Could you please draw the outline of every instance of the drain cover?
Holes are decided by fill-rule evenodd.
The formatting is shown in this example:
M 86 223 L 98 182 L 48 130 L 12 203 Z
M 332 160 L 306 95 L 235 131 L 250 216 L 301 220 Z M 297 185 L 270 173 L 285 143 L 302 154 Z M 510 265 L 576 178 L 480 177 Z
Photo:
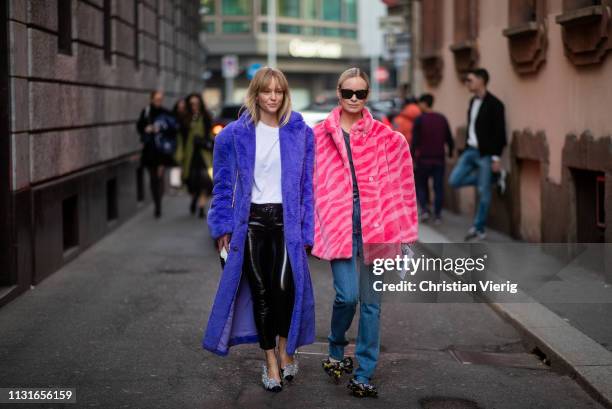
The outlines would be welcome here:
M 427 398 L 419 399 L 419 403 L 423 409 L 481 409 L 476 402 L 469 400 L 461 398 L 445 397 L 431 397 Z
M 545 365 L 533 355 L 526 353 L 501 353 L 470 351 L 463 351 L 451 349 L 449 352 L 457 361 L 463 364 L 485 365 L 511 367 L 531 369 L 549 369 L 549 367 Z

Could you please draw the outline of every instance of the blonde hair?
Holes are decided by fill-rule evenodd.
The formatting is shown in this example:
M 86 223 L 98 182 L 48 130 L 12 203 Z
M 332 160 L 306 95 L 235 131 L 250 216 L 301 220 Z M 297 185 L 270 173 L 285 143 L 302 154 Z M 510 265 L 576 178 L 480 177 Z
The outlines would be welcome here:
M 256 124 L 260 121 L 260 113 L 256 98 L 261 91 L 270 85 L 273 79 L 276 80 L 277 85 L 283 90 L 283 101 L 277 113 L 277 117 L 279 120 L 279 126 L 284 126 L 289 122 L 291 111 L 291 100 L 288 82 L 285 76 L 280 70 L 268 67 L 263 67 L 257 71 L 250 83 L 246 94 L 245 101 L 242 109 L 246 109 L 250 116 L 251 121 Z
M 347 80 L 351 78 L 358 77 L 362 79 L 366 82 L 367 87 L 368 91 L 370 87 L 370 83 L 368 75 L 360 69 L 356 67 L 352 67 L 344 71 L 340 76 L 338 80 L 337 87 L 339 90 L 343 83 Z

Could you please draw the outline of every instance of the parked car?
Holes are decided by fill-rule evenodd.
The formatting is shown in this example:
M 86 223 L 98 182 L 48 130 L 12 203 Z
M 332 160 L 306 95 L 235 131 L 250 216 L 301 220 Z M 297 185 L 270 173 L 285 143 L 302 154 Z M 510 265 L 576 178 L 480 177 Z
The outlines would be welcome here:
M 237 119 L 238 119 L 240 110 L 242 106 L 241 104 L 224 104 L 221 108 L 219 115 L 214 118 L 213 123 L 212 130 L 211 130 L 213 138 L 216 137 L 227 124 Z
M 329 113 L 337 104 L 329 100 L 322 102 L 316 102 L 312 103 L 306 108 L 300 111 L 304 120 L 308 126 L 313 127 L 320 122 L 326 119 Z

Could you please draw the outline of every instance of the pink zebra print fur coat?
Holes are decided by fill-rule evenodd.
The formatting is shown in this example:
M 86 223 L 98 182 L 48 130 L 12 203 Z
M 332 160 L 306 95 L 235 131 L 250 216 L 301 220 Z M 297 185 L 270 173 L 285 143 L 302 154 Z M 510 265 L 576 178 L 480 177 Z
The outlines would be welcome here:
M 418 223 L 413 165 L 409 147 L 404 137 L 373 118 L 368 110 L 364 108 L 361 120 L 355 123 L 350 131 L 350 143 L 360 197 L 362 235 L 366 258 L 366 262 L 372 262 L 365 247 L 416 242 L 418 234 Z M 315 168 L 313 174 L 313 182 L 315 206 L 315 226 L 313 255 L 326 260 L 352 257 L 352 180 L 349 162 L 340 124 L 341 107 L 336 107 L 326 119 L 314 127 L 315 150 Z

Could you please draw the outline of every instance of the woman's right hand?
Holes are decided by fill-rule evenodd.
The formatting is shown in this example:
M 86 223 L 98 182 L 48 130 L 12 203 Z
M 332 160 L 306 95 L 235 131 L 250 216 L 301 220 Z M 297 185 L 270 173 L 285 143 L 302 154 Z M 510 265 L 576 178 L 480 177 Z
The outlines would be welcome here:
M 217 247 L 219 254 L 224 247 L 228 253 L 229 251 L 229 244 L 231 235 L 230 234 L 226 234 L 217 239 Z

